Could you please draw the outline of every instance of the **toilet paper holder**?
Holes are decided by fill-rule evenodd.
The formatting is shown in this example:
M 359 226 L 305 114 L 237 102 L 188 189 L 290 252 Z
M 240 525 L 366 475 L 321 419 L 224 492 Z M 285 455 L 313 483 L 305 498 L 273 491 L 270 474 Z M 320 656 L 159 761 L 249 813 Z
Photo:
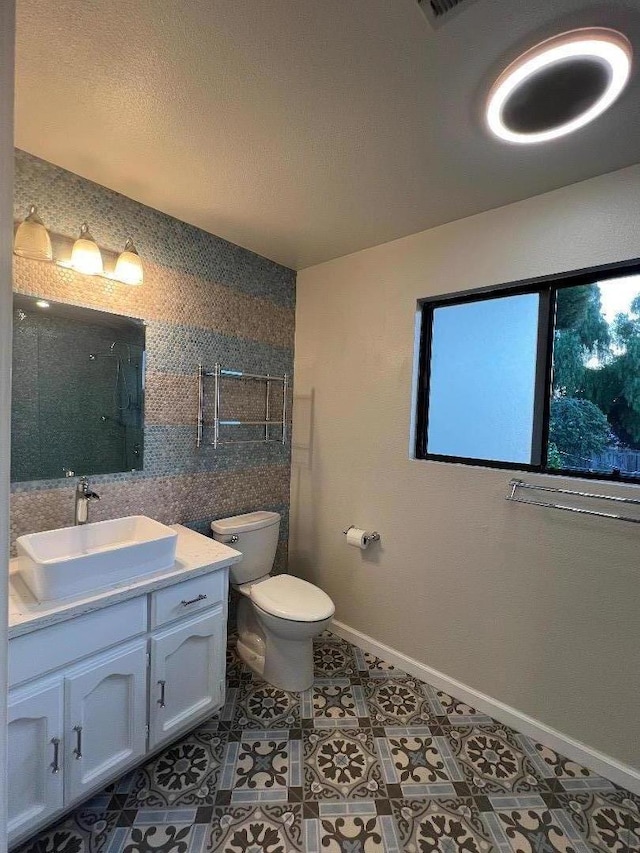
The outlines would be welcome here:
M 375 531 L 365 533 L 365 540 L 367 544 L 381 540 L 380 534 L 376 531 Z M 350 526 L 343 530 L 343 534 L 346 535 L 356 525 L 348 525 Z

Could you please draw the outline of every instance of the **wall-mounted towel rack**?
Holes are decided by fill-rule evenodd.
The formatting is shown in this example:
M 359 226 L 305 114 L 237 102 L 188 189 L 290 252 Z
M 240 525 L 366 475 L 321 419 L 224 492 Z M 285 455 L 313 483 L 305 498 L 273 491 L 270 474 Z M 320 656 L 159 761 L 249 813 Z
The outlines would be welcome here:
M 288 375 L 259 374 L 224 368 L 218 362 L 212 371 L 205 369 L 202 364 L 198 364 L 198 405 L 196 446 L 202 447 L 205 425 L 205 379 L 213 378 L 213 418 L 211 424 L 213 431 L 213 439 L 209 444 L 215 448 L 223 444 L 247 444 L 271 442 L 285 444 L 287 439 L 287 428 L 286 424 L 287 412 Z M 222 378 L 236 380 L 250 380 L 265 383 L 265 391 L 264 404 L 265 416 L 264 420 L 245 420 L 220 417 L 222 399 Z M 220 439 L 220 427 L 241 427 L 264 426 L 264 434 L 263 438 Z M 282 384 L 282 407 L 281 418 L 271 419 L 271 389 L 274 384 Z M 272 438 L 271 430 L 275 427 L 279 430 L 278 438 Z
M 512 479 L 509 484 L 510 490 L 505 500 L 577 513 L 583 515 L 588 515 L 633 523 L 640 524 L 640 517 L 636 517 L 584 508 L 571 505 L 518 497 L 517 493 L 519 489 L 531 490 L 598 500 L 610 501 L 620 504 L 640 505 L 640 499 L 631 498 L 559 488 L 528 483 L 518 479 Z

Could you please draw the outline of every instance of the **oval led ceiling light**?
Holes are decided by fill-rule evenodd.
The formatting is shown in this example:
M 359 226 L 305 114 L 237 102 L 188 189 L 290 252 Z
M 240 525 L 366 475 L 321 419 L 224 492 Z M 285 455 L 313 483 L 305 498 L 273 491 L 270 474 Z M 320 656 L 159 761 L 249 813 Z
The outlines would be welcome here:
M 487 100 L 486 119 L 489 128 L 494 135 L 509 142 L 524 144 L 544 142 L 569 134 L 588 124 L 610 107 L 623 90 L 630 76 L 632 52 L 630 44 L 626 37 L 617 31 L 605 28 L 588 28 L 566 32 L 538 44 L 510 64 L 494 83 Z

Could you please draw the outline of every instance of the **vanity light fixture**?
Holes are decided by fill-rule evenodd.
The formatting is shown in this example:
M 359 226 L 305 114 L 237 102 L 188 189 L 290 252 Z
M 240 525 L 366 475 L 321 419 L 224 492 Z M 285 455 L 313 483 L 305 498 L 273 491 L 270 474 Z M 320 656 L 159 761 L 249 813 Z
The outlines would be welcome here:
M 113 277 L 120 282 L 131 285 L 141 285 L 143 282 L 143 269 L 140 257 L 131 238 L 127 238 L 124 249 L 119 255 L 117 260 Z
M 50 307 L 50 303 L 47 301 L 43 299 L 38 299 L 40 300 L 36 300 L 36 306 L 43 309 L 46 309 Z
M 31 205 L 27 217 L 17 228 L 14 241 L 14 253 L 25 258 L 48 261 L 83 274 L 103 277 L 128 285 L 142 285 L 144 276 L 142 262 L 131 237 L 126 240 L 123 251 L 118 255 L 110 250 L 106 250 L 108 271 L 104 267 L 102 252 L 92 235 L 86 222 L 81 225 L 80 234 L 73 244 L 70 257 L 68 259 L 68 249 L 63 250 L 62 256 L 54 257 L 50 235 L 39 216 L 35 205 Z M 55 235 L 57 249 L 60 242 L 68 246 L 70 239 L 61 235 Z
M 53 261 L 53 256 L 51 240 L 48 232 L 38 215 L 36 205 L 31 205 L 27 216 L 17 228 L 14 241 L 14 251 L 17 255 L 38 260 Z
M 73 246 L 70 264 L 78 272 L 90 275 L 104 275 L 104 270 L 102 257 L 98 246 L 90 232 L 86 222 L 81 225 L 80 234 Z
M 585 28 L 566 32 L 539 43 L 510 64 L 496 80 L 489 93 L 486 108 L 486 122 L 491 132 L 500 139 L 519 144 L 546 142 L 571 133 L 588 124 L 610 107 L 625 88 L 631 72 L 632 50 L 628 39 L 618 31 L 606 28 Z

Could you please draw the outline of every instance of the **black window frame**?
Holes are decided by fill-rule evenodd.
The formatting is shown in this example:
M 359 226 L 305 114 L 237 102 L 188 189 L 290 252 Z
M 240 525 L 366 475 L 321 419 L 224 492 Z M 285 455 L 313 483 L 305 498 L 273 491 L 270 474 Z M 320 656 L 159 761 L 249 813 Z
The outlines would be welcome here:
M 415 418 L 415 459 L 507 470 L 530 472 L 557 476 L 640 484 L 640 477 L 634 477 L 615 470 L 609 473 L 567 469 L 548 468 L 544 463 L 547 454 L 552 383 L 552 362 L 557 291 L 569 287 L 597 284 L 603 281 L 640 274 L 640 259 L 597 266 L 488 287 L 434 297 L 428 297 L 418 300 L 418 309 L 421 313 L 419 358 Z M 427 451 L 429 393 L 433 319 L 433 311 L 438 308 L 532 293 L 540 294 L 538 338 L 534 400 L 534 416 L 532 446 L 532 457 L 538 461 L 531 463 L 517 463 L 431 453 Z

